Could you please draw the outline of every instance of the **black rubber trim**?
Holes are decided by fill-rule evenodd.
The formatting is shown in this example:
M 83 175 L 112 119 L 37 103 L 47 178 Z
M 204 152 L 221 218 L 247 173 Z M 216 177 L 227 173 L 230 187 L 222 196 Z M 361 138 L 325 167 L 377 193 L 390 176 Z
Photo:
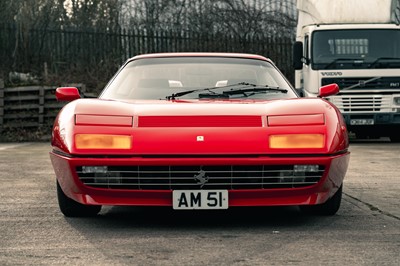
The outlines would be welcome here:
M 53 149 L 52 152 L 53 153 L 57 155 L 58 155 L 65 157 L 72 158 L 75 156 L 70 155 L 72 154 L 66 153 L 64 152 L 59 150 Z

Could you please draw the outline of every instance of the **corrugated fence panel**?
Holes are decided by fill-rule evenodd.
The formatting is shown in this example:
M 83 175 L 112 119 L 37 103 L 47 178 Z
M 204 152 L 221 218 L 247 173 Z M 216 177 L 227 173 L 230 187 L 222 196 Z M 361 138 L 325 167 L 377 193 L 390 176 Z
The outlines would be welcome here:
M 15 127 L 38 127 L 44 125 L 52 125 L 58 111 L 66 104 L 62 102 L 57 102 L 54 93 L 56 87 L 30 86 L 26 87 L 0 88 L 0 126 Z

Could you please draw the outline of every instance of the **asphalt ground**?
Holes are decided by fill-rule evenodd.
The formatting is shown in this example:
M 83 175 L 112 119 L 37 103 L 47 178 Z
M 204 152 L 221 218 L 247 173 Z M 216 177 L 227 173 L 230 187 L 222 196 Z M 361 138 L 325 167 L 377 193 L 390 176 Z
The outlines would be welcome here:
M 49 143 L 0 143 L 0 265 L 400 265 L 400 144 L 394 144 L 384 139 L 376 141 L 353 141 L 350 148 L 351 152 L 350 166 L 344 184 L 344 192 L 341 209 L 335 216 L 327 217 L 302 215 L 296 207 L 231 208 L 226 211 L 174 211 L 170 208 L 118 207 L 104 207 L 99 215 L 93 218 L 66 218 L 59 211 L 56 196 L 55 178 L 48 154 L 51 148 Z

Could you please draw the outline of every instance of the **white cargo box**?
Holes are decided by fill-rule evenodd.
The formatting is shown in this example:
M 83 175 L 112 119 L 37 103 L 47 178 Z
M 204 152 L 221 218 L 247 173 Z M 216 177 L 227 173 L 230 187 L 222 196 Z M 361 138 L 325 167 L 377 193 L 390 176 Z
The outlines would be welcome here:
M 298 21 L 298 28 L 308 25 L 319 24 L 338 24 L 381 23 L 399 23 L 400 0 L 319 0 L 297 0 L 297 8 L 299 12 Z

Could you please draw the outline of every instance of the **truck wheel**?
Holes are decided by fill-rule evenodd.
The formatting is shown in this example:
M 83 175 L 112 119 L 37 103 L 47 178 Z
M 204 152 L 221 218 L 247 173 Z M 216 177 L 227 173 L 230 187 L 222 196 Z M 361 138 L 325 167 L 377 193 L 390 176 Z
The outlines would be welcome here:
M 356 138 L 359 139 L 367 139 L 368 138 L 368 134 L 367 136 L 364 132 L 364 134 L 362 133 L 356 133 Z
M 57 180 L 57 194 L 59 206 L 60 209 L 63 214 L 68 217 L 88 217 L 97 215 L 100 211 L 101 209 L 101 205 L 84 205 L 77 202 L 67 197 L 63 191 L 62 190 Z
M 396 134 L 394 134 L 390 135 L 390 138 L 391 142 L 398 143 L 400 142 L 400 133 Z
M 335 194 L 323 204 L 315 205 L 305 205 L 299 206 L 301 211 L 304 213 L 314 215 L 323 215 L 330 216 L 336 214 L 340 207 L 342 196 L 342 192 L 343 184 L 342 184 Z

